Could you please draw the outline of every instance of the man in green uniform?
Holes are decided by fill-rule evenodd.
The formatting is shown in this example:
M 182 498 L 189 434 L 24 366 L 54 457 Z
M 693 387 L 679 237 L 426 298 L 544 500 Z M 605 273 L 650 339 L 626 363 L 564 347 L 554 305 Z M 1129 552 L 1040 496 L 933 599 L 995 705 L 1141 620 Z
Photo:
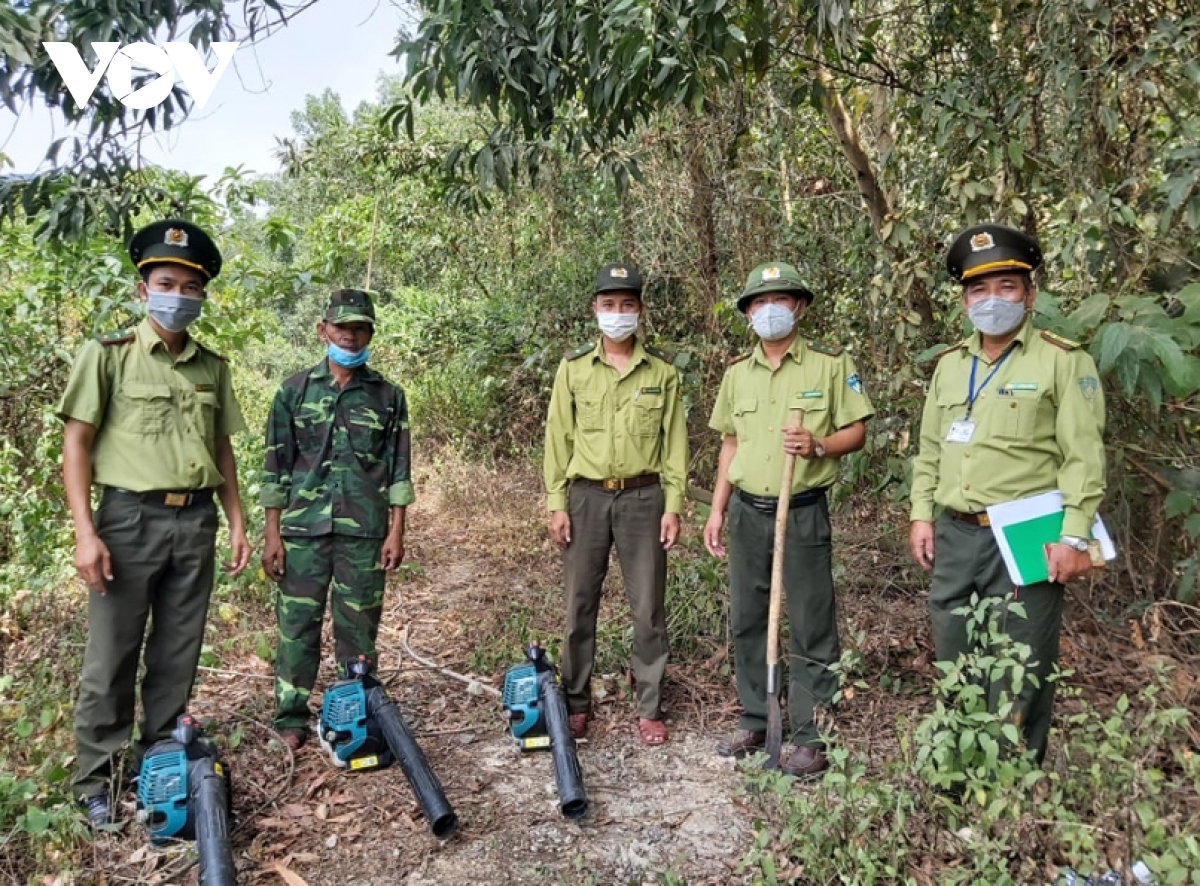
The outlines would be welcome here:
M 1028 316 L 1037 292 L 1031 276 L 1043 259 L 1037 242 L 1021 232 L 994 223 L 967 228 L 955 238 L 947 257 L 947 271 L 963 288 L 963 307 L 977 331 L 941 356 L 931 380 L 921 422 L 920 450 L 914 464 L 911 498 L 910 548 L 919 565 L 933 571 L 929 603 L 937 658 L 948 662 L 973 651 L 962 609 L 976 596 L 1009 601 L 1019 598 L 1027 616 L 1003 619 L 1008 636 L 1031 647 L 1028 667 L 1039 683 L 1023 685 L 1013 713 L 1039 763 L 1045 756 L 1055 686 L 1048 679 L 1057 661 L 1063 601 L 1062 585 L 1091 571 L 1087 542 L 1105 488 L 1104 401 L 1095 363 L 1076 343 L 1033 328 Z M 1056 489 L 1062 492 L 1065 509 L 1061 539 L 1048 548 L 1049 581 L 1016 589 L 1006 571 L 985 510 L 989 506 Z M 998 681 L 989 687 L 989 703 L 996 710 L 1004 686 Z
M 737 304 L 760 339 L 758 346 L 727 368 L 714 406 L 709 426 L 723 435 L 711 513 L 703 531 L 706 547 L 717 558 L 726 555 L 720 532 L 729 523 L 730 614 L 738 694 L 743 709 L 736 735 L 718 746 L 718 754 L 739 757 L 764 746 L 767 719 L 766 644 L 776 513 L 785 454 L 797 455 L 785 536 L 784 581 L 790 636 L 790 683 L 786 701 L 794 749 L 780 767 L 790 775 L 813 776 L 828 767 L 816 719 L 817 706 L 831 707 L 838 684 L 830 668 L 840 657 L 832 573 L 831 529 L 825 490 L 837 479 L 839 458 L 864 446 L 866 421 L 874 413 L 852 360 L 841 349 L 804 341 L 795 326 L 815 298 L 792 265 L 774 262 L 753 269 Z M 804 413 L 800 427 L 792 427 L 799 411 Z
M 374 306 L 367 292 L 347 289 L 333 292 L 316 330 L 327 351 L 318 364 L 287 379 L 276 394 L 268 418 L 261 502 L 265 510 L 265 540 L 262 562 L 266 575 L 277 583 L 276 730 L 293 751 L 303 745 L 308 735 L 309 699 L 318 671 L 322 622 L 330 587 L 335 651 L 338 662 L 365 655 L 374 661 L 387 572 L 397 570 L 404 557 L 405 508 L 415 500 L 410 474 L 410 432 L 405 392 L 366 365 L 375 322 Z
M 137 669 L 145 638 L 140 722 L 133 752 L 136 764 L 149 745 L 169 735 L 178 716 L 184 712 L 195 677 L 215 567 L 216 491 L 229 523 L 232 556 L 225 568 L 232 576 L 242 572 L 249 558 L 230 435 L 245 428 L 226 362 L 190 337 L 186 328 L 201 312 L 207 284 L 221 268 L 221 255 L 206 232 L 185 221 L 167 220 L 144 227 L 131 240 L 129 252 L 142 277 L 136 288 L 149 313 L 138 327 L 87 342 L 77 355 L 57 413 L 64 422 L 63 476 L 76 537 L 75 566 L 89 588 L 88 635 L 76 712 L 76 770 L 72 789 L 95 826 L 111 821 L 110 786 L 115 758 L 130 736 L 134 718 Z M 100 506 L 92 515 L 91 486 L 101 488 Z
M 550 537 L 563 551 L 568 625 L 561 664 L 572 733 L 577 739 L 586 733 L 591 707 L 590 681 L 594 665 L 596 628 L 602 588 L 614 542 L 632 612 L 634 632 L 632 667 L 636 685 L 639 738 L 647 745 L 660 745 L 668 739 L 661 706 L 661 689 L 669 652 L 665 613 L 666 553 L 678 541 L 686 481 L 687 455 L 686 426 L 676 371 L 665 354 L 643 344 L 635 334 L 643 307 L 641 274 L 631 264 L 609 263 L 598 269 L 592 305 L 601 334 L 599 341 L 570 351 L 557 370 L 547 419 L 544 464 Z

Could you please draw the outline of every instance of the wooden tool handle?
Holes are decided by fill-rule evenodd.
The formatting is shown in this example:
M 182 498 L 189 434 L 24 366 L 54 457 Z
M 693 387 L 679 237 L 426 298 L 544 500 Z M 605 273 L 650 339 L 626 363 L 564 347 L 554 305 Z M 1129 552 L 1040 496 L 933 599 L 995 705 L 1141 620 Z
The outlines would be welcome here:
M 783 593 L 783 571 L 785 551 L 785 538 L 787 519 L 790 508 L 791 489 L 796 455 L 785 452 L 775 519 L 769 610 L 766 660 L 768 665 L 777 664 L 779 657 L 779 624 L 781 616 Z M 795 409 L 787 427 L 798 428 L 803 426 L 804 410 Z

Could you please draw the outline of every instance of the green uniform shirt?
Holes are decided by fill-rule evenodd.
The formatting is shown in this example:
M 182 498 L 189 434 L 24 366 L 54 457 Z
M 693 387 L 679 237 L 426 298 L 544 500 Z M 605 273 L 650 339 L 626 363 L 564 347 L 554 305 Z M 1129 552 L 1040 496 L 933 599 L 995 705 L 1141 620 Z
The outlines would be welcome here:
M 223 480 L 216 463 L 215 440 L 246 428 L 232 388 L 231 371 L 224 360 L 189 338 L 178 358 L 173 355 L 147 319 L 126 334 L 86 342 L 77 354 L 57 414 L 62 420 L 75 419 L 97 427 L 92 454 L 93 483 L 140 492 L 155 490 L 193 490 L 218 487 Z
M 1087 538 L 1105 488 L 1105 460 L 1102 437 L 1105 417 L 1103 393 L 1093 359 L 1076 345 L 1061 339 L 1056 346 L 1027 321 L 995 375 L 981 386 L 993 366 L 984 355 L 978 332 L 941 358 L 933 374 L 922 416 L 919 453 L 914 463 L 911 497 L 911 520 L 932 521 L 935 504 L 960 511 L 979 512 L 992 505 L 1056 489 L 1062 490 L 1065 509 L 1063 533 Z M 968 443 L 947 442 L 952 422 L 966 419 L 971 371 L 974 363 L 976 398 L 969 415 L 976 426 Z
M 772 368 L 758 343 L 749 356 L 735 362 L 725 372 L 710 419 L 710 427 L 722 434 L 737 437 L 737 450 L 727 474 L 731 484 L 753 495 L 778 497 L 783 463 L 783 429 L 788 425 L 793 409 L 804 409 L 803 426 L 819 439 L 874 414 L 852 360 L 844 352 L 815 347 L 797 336 L 776 370 Z M 796 459 L 791 494 L 815 488 L 831 486 L 838 474 L 837 458 Z
M 259 500 L 264 508 L 281 509 L 280 535 L 287 537 L 311 537 L 332 534 L 379 538 L 386 537 L 391 507 L 409 505 L 416 499 L 410 475 L 410 435 L 407 405 L 403 391 L 369 367 L 359 367 L 343 388 L 338 388 L 324 358 L 313 368 L 293 375 L 282 384 L 273 401 L 267 423 L 265 464 Z
M 562 361 L 554 381 L 546 426 L 544 468 L 548 511 L 567 510 L 567 481 L 576 478 L 601 479 L 628 478 L 651 473 L 661 474 L 667 513 L 681 513 L 684 498 L 688 455 L 686 424 L 676 369 L 671 364 L 648 352 L 636 339 L 632 356 L 623 376 L 605 358 L 601 342 Z

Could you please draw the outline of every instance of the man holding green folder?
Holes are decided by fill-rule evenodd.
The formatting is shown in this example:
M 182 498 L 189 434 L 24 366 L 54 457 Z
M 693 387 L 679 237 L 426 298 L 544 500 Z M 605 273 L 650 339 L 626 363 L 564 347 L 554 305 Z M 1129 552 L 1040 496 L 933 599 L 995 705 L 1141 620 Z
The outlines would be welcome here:
M 952 661 L 972 650 L 965 618 L 956 611 L 969 604 L 973 595 L 1020 601 L 1028 617 L 1003 619 L 1010 638 L 1031 648 L 1028 668 L 1040 685 L 1022 685 L 1013 713 L 1039 763 L 1045 756 L 1055 685 L 1047 680 L 1057 661 L 1063 604 L 1062 585 L 1090 573 L 1089 540 L 1096 512 L 1105 490 L 1104 403 L 1096 365 L 1077 343 L 1033 327 L 1029 315 L 1037 292 L 1031 276 L 1043 260 L 1038 242 L 1021 232 L 994 223 L 964 229 L 955 239 L 947 255 L 947 270 L 963 288 L 963 308 L 977 331 L 942 355 L 934 372 L 922 415 L 919 453 L 914 463 L 911 502 L 910 548 L 919 565 L 933 571 L 929 605 L 938 660 Z M 1004 564 L 985 509 L 1052 490 L 1062 491 L 1062 536 L 1045 547 L 1048 580 L 1016 588 Z M 1001 685 L 989 687 L 990 706 L 998 707 Z

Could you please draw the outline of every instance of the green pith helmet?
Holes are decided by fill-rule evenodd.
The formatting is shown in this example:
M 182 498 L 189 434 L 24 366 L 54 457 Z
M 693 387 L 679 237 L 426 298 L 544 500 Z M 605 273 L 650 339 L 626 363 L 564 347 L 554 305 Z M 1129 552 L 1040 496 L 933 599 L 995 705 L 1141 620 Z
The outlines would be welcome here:
M 796 268 L 792 265 L 780 262 L 768 262 L 759 265 L 749 274 L 743 291 L 736 303 L 738 310 L 744 313 L 749 302 L 758 295 L 771 292 L 788 292 L 806 300 L 808 304 L 812 303 L 815 297 L 810 289 L 804 285 Z

